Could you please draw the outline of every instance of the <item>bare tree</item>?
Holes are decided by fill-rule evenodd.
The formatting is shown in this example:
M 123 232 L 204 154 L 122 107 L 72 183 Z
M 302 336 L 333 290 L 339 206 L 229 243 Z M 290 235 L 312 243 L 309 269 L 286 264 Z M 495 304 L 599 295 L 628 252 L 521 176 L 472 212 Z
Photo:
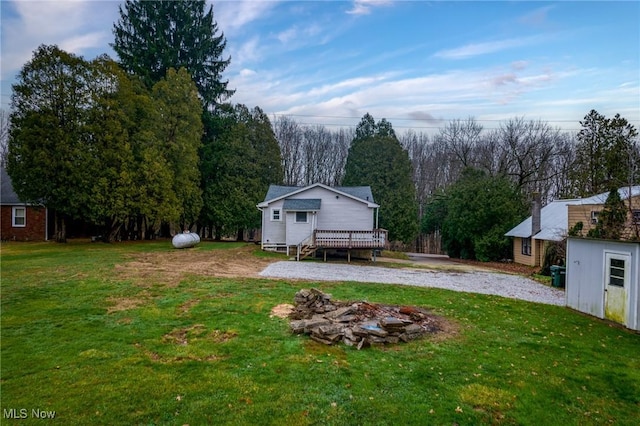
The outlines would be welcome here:
M 284 178 L 284 184 L 294 186 L 301 184 L 303 180 L 303 164 L 301 160 L 302 156 L 303 134 L 302 128 L 292 117 L 282 116 L 273 119 L 274 132 L 280 146 Z
M 449 122 L 444 128 L 440 129 L 439 139 L 443 141 L 453 153 L 458 161 L 461 163 L 462 168 L 474 166 L 474 149 L 479 141 L 483 128 L 472 116 L 464 120 L 457 119 Z
M 6 168 L 7 164 L 8 148 L 8 144 L 10 125 L 10 114 L 4 109 L 0 109 L 0 166 Z
M 548 198 L 548 182 L 551 175 L 556 172 L 552 169 L 556 145 L 563 139 L 560 131 L 551 127 L 546 123 L 541 121 L 526 121 L 522 118 L 514 118 L 500 125 L 500 142 L 502 146 L 502 150 L 506 152 L 508 158 L 504 172 L 511 177 L 519 188 L 525 193 L 540 192 L 544 198 Z

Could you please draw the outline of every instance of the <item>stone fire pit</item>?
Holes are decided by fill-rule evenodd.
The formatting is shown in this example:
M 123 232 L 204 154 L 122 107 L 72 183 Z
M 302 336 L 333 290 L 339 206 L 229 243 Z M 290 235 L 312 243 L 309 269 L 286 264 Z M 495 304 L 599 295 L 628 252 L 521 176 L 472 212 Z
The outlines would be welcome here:
M 316 289 L 302 289 L 295 294 L 295 307 L 289 315 L 291 331 L 296 334 L 308 334 L 312 340 L 325 344 L 331 345 L 341 342 L 349 346 L 354 346 L 358 349 L 373 345 L 396 344 L 400 342 L 407 342 L 421 337 L 428 333 L 435 333 L 442 330 L 441 324 L 442 319 L 419 307 L 383 305 L 366 302 L 347 302 L 333 301 L 330 295 Z

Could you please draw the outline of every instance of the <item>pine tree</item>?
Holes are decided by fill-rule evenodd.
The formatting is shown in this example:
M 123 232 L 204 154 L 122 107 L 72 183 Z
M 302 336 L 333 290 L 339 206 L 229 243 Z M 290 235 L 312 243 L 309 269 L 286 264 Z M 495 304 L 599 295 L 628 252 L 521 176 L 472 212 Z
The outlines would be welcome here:
M 374 198 L 380 206 L 379 217 L 379 227 L 389 230 L 389 239 L 410 243 L 415 237 L 418 230 L 418 219 L 415 187 L 412 181 L 412 168 L 407 151 L 403 149 L 395 134 L 390 123 L 384 119 L 376 124 L 372 116 L 367 113 L 362 119 L 356 130 L 356 135 L 350 146 L 346 164 L 343 185 L 348 186 L 357 186 L 366 185 L 371 186 Z
M 609 194 L 603 208 L 598 217 L 598 222 L 595 228 L 590 230 L 587 236 L 596 238 L 611 239 L 616 240 L 621 238 L 625 225 L 627 213 L 626 207 L 620 196 L 618 189 L 612 189 Z
M 222 74 L 230 62 L 230 58 L 222 59 L 223 52 L 226 46 L 226 40 L 223 34 L 218 34 L 218 27 L 214 19 L 212 5 L 206 10 L 206 0 L 160 0 L 154 1 L 128 0 L 119 8 L 120 18 L 114 25 L 115 42 L 111 45 L 119 57 L 122 66 L 125 70 L 141 77 L 149 89 L 163 78 L 171 67 L 177 70 L 183 67 L 187 69 L 196 85 L 205 110 L 214 107 L 232 95 L 235 91 L 227 89 L 228 81 L 222 81 Z
M 617 188 L 625 185 L 634 184 L 638 181 L 638 167 L 635 148 L 637 133 L 636 129 L 618 114 L 612 119 L 608 119 L 593 109 L 580 123 L 583 127 L 578 134 L 578 144 L 576 148 L 576 158 L 572 166 L 569 178 L 572 186 L 571 195 L 578 196 L 587 196 L 603 192 L 613 187 Z

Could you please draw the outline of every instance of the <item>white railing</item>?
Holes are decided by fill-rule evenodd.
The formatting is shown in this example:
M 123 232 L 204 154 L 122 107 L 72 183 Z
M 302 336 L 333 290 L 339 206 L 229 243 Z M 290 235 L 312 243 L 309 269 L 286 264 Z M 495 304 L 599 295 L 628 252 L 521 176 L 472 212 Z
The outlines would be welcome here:
M 315 243 L 316 247 L 357 249 L 358 248 L 368 249 L 373 248 L 384 248 L 387 237 L 387 231 L 383 229 L 375 229 L 370 231 L 327 230 L 317 230 L 314 232 L 315 238 Z

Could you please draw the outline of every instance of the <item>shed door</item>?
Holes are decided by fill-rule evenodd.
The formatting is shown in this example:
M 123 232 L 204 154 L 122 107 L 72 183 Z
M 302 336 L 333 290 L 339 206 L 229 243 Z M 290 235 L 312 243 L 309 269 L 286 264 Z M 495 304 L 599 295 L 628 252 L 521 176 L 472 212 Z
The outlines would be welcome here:
M 627 303 L 630 281 L 630 263 L 631 257 L 629 254 L 605 253 L 605 318 L 622 324 L 626 324 L 627 314 Z

